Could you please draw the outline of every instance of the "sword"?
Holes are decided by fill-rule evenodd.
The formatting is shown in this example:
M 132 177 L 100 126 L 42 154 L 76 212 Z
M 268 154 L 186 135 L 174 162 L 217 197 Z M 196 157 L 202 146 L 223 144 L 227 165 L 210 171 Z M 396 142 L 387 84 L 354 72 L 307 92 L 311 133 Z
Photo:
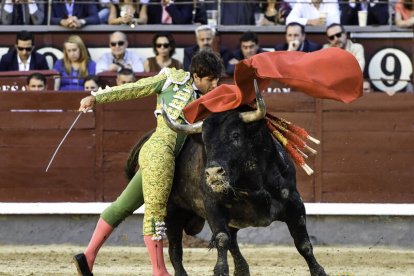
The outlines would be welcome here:
M 70 127 L 61 141 L 56 149 L 49 162 L 45 171 L 46 172 L 48 172 L 48 170 L 54 159 L 61 146 L 72 129 L 80 117 L 84 112 L 79 112 L 78 116 L 76 118 Z

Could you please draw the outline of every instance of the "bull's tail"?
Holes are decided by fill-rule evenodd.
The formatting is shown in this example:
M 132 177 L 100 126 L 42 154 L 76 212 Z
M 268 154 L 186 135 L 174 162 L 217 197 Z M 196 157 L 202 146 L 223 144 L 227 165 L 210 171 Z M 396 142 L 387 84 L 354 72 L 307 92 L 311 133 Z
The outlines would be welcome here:
M 126 163 L 125 172 L 127 179 L 130 180 L 132 179 L 139 167 L 138 163 L 138 159 L 139 153 L 143 145 L 150 137 L 155 131 L 155 129 L 152 129 L 152 130 L 143 135 L 134 146 L 130 152 Z

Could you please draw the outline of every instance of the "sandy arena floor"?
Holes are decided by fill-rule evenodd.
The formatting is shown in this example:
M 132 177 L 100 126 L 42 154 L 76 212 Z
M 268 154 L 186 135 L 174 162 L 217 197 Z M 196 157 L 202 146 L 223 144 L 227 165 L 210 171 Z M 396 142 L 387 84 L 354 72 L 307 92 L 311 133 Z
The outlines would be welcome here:
M 350 276 L 397 276 L 414 275 L 414 251 L 405 249 L 375 248 L 318 247 L 317 247 L 314 251 L 319 262 L 331 276 L 345 275 Z M 83 247 L 61 245 L 35 246 L 8 246 L 0 245 L 0 275 L 37 275 L 41 276 L 52 275 L 76 275 L 76 269 L 72 262 L 72 255 L 81 251 Z M 251 274 L 256 276 L 281 275 L 292 275 L 296 276 L 309 275 L 306 263 L 293 247 L 274 247 L 243 245 L 241 247 L 242 252 L 250 264 Z M 105 275 L 151 275 L 150 264 L 144 247 L 116 247 L 106 246 L 101 251 L 94 268 L 94 275 L 98 276 Z M 198 276 L 211 275 L 216 257 L 215 249 L 210 251 L 205 248 L 186 248 L 184 254 L 185 266 L 189 275 L 194 275 Z M 171 265 L 168 261 L 169 272 L 173 272 Z M 232 259 L 228 261 L 232 266 Z

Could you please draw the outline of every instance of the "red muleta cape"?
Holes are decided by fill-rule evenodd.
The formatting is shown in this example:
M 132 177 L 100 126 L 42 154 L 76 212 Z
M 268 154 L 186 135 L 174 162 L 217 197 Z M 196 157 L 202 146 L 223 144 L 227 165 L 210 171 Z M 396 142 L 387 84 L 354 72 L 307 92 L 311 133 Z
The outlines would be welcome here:
M 363 75 L 356 59 L 350 52 L 337 48 L 328 48 L 309 53 L 295 51 L 279 51 L 262 53 L 241 61 L 236 66 L 234 79 L 236 85 L 221 85 L 188 105 L 183 111 L 186 119 L 191 123 L 203 119 L 211 113 L 230 110 L 242 105 L 251 103 L 255 98 L 253 79 L 256 77 L 260 91 L 266 89 L 273 80 L 284 84 L 295 90 L 300 91 L 317 98 L 332 99 L 348 103 L 362 96 Z

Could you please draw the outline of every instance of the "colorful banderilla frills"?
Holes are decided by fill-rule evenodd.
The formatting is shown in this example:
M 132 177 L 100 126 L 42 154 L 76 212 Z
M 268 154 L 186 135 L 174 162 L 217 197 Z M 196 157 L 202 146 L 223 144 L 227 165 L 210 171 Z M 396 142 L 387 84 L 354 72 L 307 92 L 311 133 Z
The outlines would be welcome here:
M 308 146 L 304 140 L 309 140 L 317 144 L 320 144 L 320 141 L 312 137 L 308 134 L 306 130 L 291 123 L 281 118 L 279 118 L 269 113 L 266 113 L 266 120 L 267 126 L 274 137 L 283 145 L 294 161 L 298 165 L 309 175 L 313 174 L 313 170 L 305 163 L 305 159 L 309 157 L 302 150 L 306 150 L 313 154 L 318 152 L 312 148 Z

